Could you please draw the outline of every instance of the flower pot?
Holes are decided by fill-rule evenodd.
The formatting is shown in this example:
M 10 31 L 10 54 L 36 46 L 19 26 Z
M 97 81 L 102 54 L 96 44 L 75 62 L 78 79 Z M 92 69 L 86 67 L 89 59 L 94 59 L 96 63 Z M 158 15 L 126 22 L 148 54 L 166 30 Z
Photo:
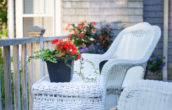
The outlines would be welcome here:
M 63 59 L 61 59 L 57 58 L 57 63 L 53 63 L 48 61 L 46 61 L 48 69 L 49 77 L 51 82 L 70 82 L 70 81 L 72 77 L 72 72 L 73 62 L 73 58 L 66 58 L 67 62 L 67 65 Z M 68 66 L 69 64 L 70 66 L 70 67 Z
M 161 71 L 156 73 L 151 72 L 147 70 L 145 75 L 145 79 L 154 80 L 162 80 L 162 72 Z

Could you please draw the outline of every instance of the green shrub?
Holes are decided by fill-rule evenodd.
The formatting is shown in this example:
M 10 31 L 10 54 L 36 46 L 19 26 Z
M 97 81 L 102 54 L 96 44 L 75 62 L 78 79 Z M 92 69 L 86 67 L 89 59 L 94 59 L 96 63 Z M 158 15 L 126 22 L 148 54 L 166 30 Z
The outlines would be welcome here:
M 162 71 L 163 67 L 165 64 L 163 61 L 163 56 L 161 55 L 154 54 L 149 58 L 147 66 L 147 70 L 152 72 L 155 73 L 160 73 Z

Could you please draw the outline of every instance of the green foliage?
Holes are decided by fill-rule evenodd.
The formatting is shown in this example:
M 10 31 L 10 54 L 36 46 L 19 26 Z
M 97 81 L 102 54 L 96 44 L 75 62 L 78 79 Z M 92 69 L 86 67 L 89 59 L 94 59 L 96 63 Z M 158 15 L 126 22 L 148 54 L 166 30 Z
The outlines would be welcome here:
M 3 29 L 2 34 L 2 35 L 7 36 L 8 36 L 8 29 L 6 28 L 7 29 Z
M 0 91 L 1 89 L 1 93 L 2 103 L 3 108 L 5 108 L 5 87 L 4 72 L 4 65 L 3 60 L 4 59 L 0 58 L 0 75 L 1 87 Z M 12 71 L 11 73 L 11 82 L 12 96 L 12 103 L 14 107 L 14 75 L 13 77 L 14 73 Z M 22 85 L 20 85 L 20 94 L 22 97 Z M 20 80 L 21 78 L 22 70 L 20 70 L 19 74 L 20 72 Z M 11 62 L 13 62 L 13 58 L 11 56 Z M 0 56 L 2 55 L 1 53 Z
M 83 22 L 77 25 L 73 24 L 71 24 L 71 29 L 70 27 L 66 27 L 70 29 L 69 30 L 70 31 L 73 33 L 69 35 L 69 37 L 72 41 L 73 39 L 74 44 L 79 48 L 77 49 L 80 49 L 84 46 L 88 47 L 90 44 L 94 43 L 95 38 L 95 34 L 97 30 L 96 29 L 92 23 L 89 23 L 87 24 Z M 68 30 L 68 29 L 65 29 L 67 30 Z
M 44 50 L 36 51 L 34 52 L 34 56 L 30 56 L 28 59 L 28 63 L 29 61 L 30 63 L 31 59 L 41 59 L 45 61 L 49 61 L 55 63 L 57 63 L 57 58 L 64 59 L 64 61 L 67 57 L 74 58 L 75 58 L 75 55 L 68 55 L 66 54 L 65 56 L 61 56 L 61 55 L 57 50 L 43 49 Z
M 3 60 L 4 59 L 0 58 L 0 72 L 1 86 L 1 95 L 3 108 L 5 105 L 5 93 L 4 80 L 4 71 Z
M 153 54 L 149 59 L 147 66 L 147 70 L 152 72 L 155 73 L 160 73 L 161 72 L 163 67 L 165 64 L 163 61 L 163 56 L 161 55 Z
M 3 29 L 1 33 L 0 31 L 0 39 L 2 39 L 2 36 L 8 36 L 8 29 L 6 28 L 7 29 Z
M 0 28 L 3 24 L 7 25 L 7 0 L 0 0 Z
M 95 28 L 96 24 L 97 23 L 93 22 L 87 23 L 83 22 L 77 25 L 73 24 L 70 25 L 69 23 L 68 26 L 66 28 L 67 31 L 68 29 L 71 34 L 69 34 L 69 38 L 71 39 L 81 52 L 92 53 L 103 53 L 108 50 L 108 49 L 112 42 L 112 30 L 110 26 L 108 25 L 102 25 L 100 28 L 100 29 Z M 98 44 L 100 45 L 97 45 Z
M 105 51 L 103 52 L 107 51 L 112 42 L 112 38 L 113 38 L 112 34 L 112 30 L 110 26 L 109 25 L 106 25 L 102 26 L 100 30 L 97 31 L 96 35 L 95 39 L 96 37 L 94 44 L 95 45 L 98 43 L 100 43 L 100 47 Z
M 44 50 L 45 49 L 39 51 L 35 51 L 34 53 L 34 56 L 30 56 L 28 59 L 28 61 L 29 63 L 31 59 L 41 59 L 45 61 L 49 61 L 55 63 L 57 62 L 55 57 L 58 55 L 57 51 L 55 50 L 52 51 L 48 49 Z

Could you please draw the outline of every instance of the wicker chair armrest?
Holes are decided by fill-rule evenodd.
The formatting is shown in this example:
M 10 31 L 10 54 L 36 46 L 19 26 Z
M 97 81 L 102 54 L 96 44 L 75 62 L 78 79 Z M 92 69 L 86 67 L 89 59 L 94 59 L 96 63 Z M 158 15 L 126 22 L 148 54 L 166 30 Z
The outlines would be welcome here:
M 144 66 L 146 62 L 145 62 L 138 60 L 128 60 L 114 59 L 110 59 L 110 61 L 109 59 L 107 63 L 105 63 L 105 65 L 103 67 L 101 74 L 101 79 L 99 79 L 103 82 L 106 82 L 104 86 L 109 89 L 121 89 L 122 84 L 128 69 L 134 66 L 141 65 L 139 66 Z

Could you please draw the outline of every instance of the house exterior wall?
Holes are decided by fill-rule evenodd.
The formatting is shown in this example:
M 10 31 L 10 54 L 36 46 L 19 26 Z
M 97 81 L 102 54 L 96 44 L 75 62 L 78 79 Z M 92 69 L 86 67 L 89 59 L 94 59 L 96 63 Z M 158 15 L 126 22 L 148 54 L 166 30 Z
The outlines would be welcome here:
M 163 36 L 162 37 L 163 33 L 163 0 L 156 0 L 156 3 L 155 0 L 144 0 L 143 3 L 143 21 L 148 22 L 153 25 L 158 25 L 161 29 L 162 33 L 161 35 L 161 39 L 156 48 L 154 52 L 156 54 L 161 54 L 162 56 L 163 52 L 163 40 L 162 42 Z M 150 74 L 149 73 L 147 77 L 151 78 L 149 79 L 162 79 L 162 76 L 160 76 L 157 78 L 157 75 Z
M 156 3 L 155 0 L 144 0 L 143 5 L 144 5 L 143 12 L 143 21 L 148 22 L 153 25 L 158 25 L 161 29 L 162 31 L 163 32 L 163 0 L 156 0 Z M 163 49 L 162 51 L 163 47 L 163 43 L 162 38 L 163 38 L 161 35 L 161 39 L 157 47 L 156 48 L 155 53 L 158 54 L 163 54 Z M 162 35 L 164 34 L 162 32 Z
M 159 54 L 163 54 L 163 25 L 164 19 L 163 21 L 164 12 L 163 14 L 164 8 L 164 0 L 143 0 L 143 21 L 148 22 L 152 24 L 157 25 L 161 28 L 162 34 L 161 39 L 157 47 L 156 48 L 154 53 Z M 170 19 L 172 19 L 172 4 L 172 0 L 169 0 L 169 36 L 168 49 L 168 79 L 172 80 L 172 20 L 171 21 Z M 150 76 L 154 79 L 155 79 L 156 76 Z M 160 79 L 159 77 L 158 79 Z
M 88 22 L 92 21 L 101 22 L 119 22 L 127 27 L 127 26 L 132 25 L 136 23 L 144 21 L 143 20 L 143 5 L 142 0 L 62 0 L 62 33 L 65 33 L 64 29 L 67 24 L 70 23 L 79 23 L 85 20 L 89 21 Z
M 169 39 L 168 43 L 169 41 L 168 46 L 168 74 L 169 74 L 168 78 L 172 80 L 172 0 L 169 0 Z
M 44 21 L 48 23 L 39 23 L 42 24 L 47 25 L 46 27 L 50 27 L 49 25 L 53 25 L 57 26 L 55 30 L 59 31 L 57 35 L 61 35 L 59 33 L 67 34 L 67 33 L 64 29 L 67 24 L 70 23 L 77 23 L 81 22 L 85 20 L 89 21 L 104 22 L 118 22 L 126 27 L 143 21 L 160 26 L 163 33 L 163 8 L 164 10 L 163 4 L 164 0 L 112 0 L 58 0 L 58 3 L 56 0 L 56 10 L 57 11 L 53 12 L 57 14 L 51 16 L 51 17 L 48 16 Z M 18 30 L 20 30 L 24 29 L 24 35 L 27 36 L 27 32 L 25 31 L 28 26 L 35 22 L 37 26 L 38 24 L 36 22 L 41 20 L 39 20 L 33 16 L 32 18 L 24 18 L 24 20 L 18 19 L 16 19 L 16 24 L 20 24 L 21 24 L 21 28 L 17 25 L 17 36 L 20 37 L 22 32 Z M 172 26 L 172 20 L 169 19 L 169 42 L 168 47 L 169 45 L 168 54 L 169 52 L 168 59 L 168 73 L 171 80 L 172 78 Z M 161 40 L 156 48 L 155 53 L 159 54 L 163 54 L 163 43 L 162 39 L 163 37 L 162 35 Z M 17 0 L 16 6 L 16 16 L 17 18 L 21 16 L 22 14 L 17 11 L 22 9 L 17 8 L 21 5 L 21 0 Z M 171 19 L 172 15 L 172 0 L 169 0 L 170 11 L 169 16 Z M 52 27 L 50 28 L 46 31 L 50 33 L 44 35 L 47 35 L 52 36 L 51 30 L 53 30 Z M 116 33 L 117 35 L 120 29 L 117 28 L 118 32 Z M 31 23 L 28 21 L 32 21 Z M 55 20 L 53 19 L 56 18 Z

